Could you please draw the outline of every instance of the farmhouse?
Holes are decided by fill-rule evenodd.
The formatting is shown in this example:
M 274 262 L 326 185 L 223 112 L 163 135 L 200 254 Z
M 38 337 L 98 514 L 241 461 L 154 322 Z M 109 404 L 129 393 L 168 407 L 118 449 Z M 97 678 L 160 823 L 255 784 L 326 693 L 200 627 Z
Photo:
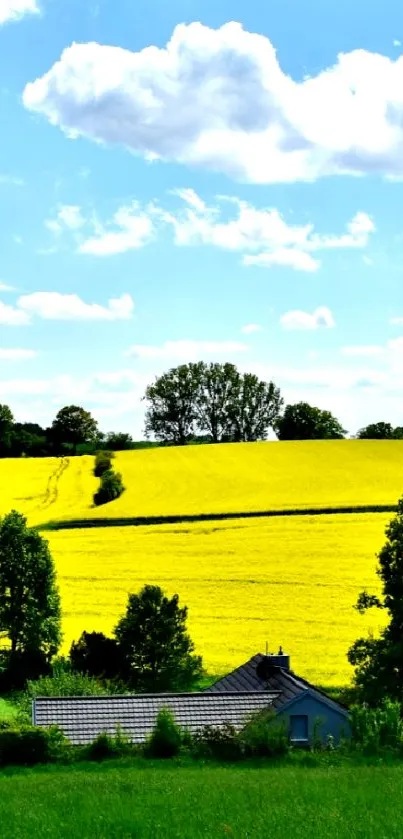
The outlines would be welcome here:
M 159 711 L 163 708 L 169 708 L 180 726 L 194 733 L 206 725 L 219 726 L 228 721 L 239 731 L 251 715 L 260 711 L 271 709 L 286 722 L 291 742 L 297 745 L 308 745 L 315 731 L 324 741 L 331 734 L 337 743 L 342 735 L 349 736 L 348 710 L 290 671 L 290 659 L 280 650 L 277 655 L 257 655 L 203 692 L 176 694 L 146 694 L 115 696 L 36 698 L 33 703 L 33 724 L 39 726 L 58 725 L 73 744 L 80 745 L 90 744 L 102 731 L 114 736 L 119 725 L 133 743 L 142 743 L 152 731 Z

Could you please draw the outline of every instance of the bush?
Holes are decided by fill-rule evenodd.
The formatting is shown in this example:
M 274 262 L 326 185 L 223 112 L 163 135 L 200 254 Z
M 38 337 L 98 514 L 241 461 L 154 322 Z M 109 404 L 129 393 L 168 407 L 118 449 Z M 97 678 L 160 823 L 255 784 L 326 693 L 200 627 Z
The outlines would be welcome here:
M 245 757 L 274 757 L 286 754 L 289 749 L 289 744 L 286 723 L 277 719 L 273 711 L 263 711 L 256 714 L 251 717 L 248 723 L 239 736 Z
M 24 689 L 28 680 L 36 679 L 43 675 L 48 675 L 51 671 L 51 666 L 45 654 L 41 651 L 18 651 L 12 654 L 10 651 L 3 651 L 0 656 L 0 693 L 7 693 L 11 691 L 20 690 Z
M 226 722 L 221 726 L 212 726 L 208 725 L 201 728 L 193 737 L 193 752 L 195 757 L 204 757 L 211 758 L 222 761 L 233 761 L 240 760 L 243 756 L 243 749 L 241 739 L 237 731 L 232 724 Z
M 112 679 L 117 678 L 121 672 L 120 650 L 116 640 L 109 638 L 102 633 L 94 632 L 91 633 L 83 632 L 78 641 L 73 643 L 71 647 L 69 656 L 73 671 L 105 679 Z
M 378 708 L 371 708 L 365 705 L 352 707 L 350 711 L 351 735 L 351 742 L 354 747 L 362 748 L 365 754 L 375 754 L 384 748 L 401 749 L 403 741 L 403 725 L 401 717 L 401 711 L 399 703 L 389 700 L 385 700 Z
M 162 708 L 159 712 L 157 718 L 152 734 L 148 738 L 144 747 L 144 753 L 146 757 L 165 758 L 172 758 L 180 752 L 183 741 L 183 733 L 181 729 L 177 724 L 171 711 L 166 708 Z
M 59 759 L 69 748 L 69 744 L 61 731 L 56 726 L 48 729 L 27 726 L 17 727 L 3 727 L 0 731 L 0 766 L 19 765 L 29 766 L 39 763 L 46 763 Z
M 100 733 L 92 743 L 84 749 L 82 754 L 85 759 L 99 761 L 110 758 L 122 757 L 129 754 L 133 754 L 136 750 L 132 743 L 118 725 L 115 736 L 108 735 L 107 733 Z
M 96 679 L 86 675 L 72 672 L 71 667 L 63 661 L 58 660 L 54 665 L 53 670 L 53 675 L 48 676 L 44 676 L 34 681 L 28 681 L 26 689 L 18 698 L 17 702 L 21 714 L 31 716 L 32 700 L 39 696 L 50 697 L 65 696 L 85 696 L 108 695 L 114 691 L 100 684 Z
M 105 472 L 112 468 L 112 460 L 115 456 L 112 451 L 103 450 L 96 453 L 95 458 L 95 464 L 93 473 L 95 477 L 101 478 Z
M 101 484 L 99 489 L 94 495 L 94 505 L 99 506 L 105 504 L 119 497 L 125 489 L 122 481 L 122 477 L 120 473 L 115 473 L 111 468 L 104 472 L 101 478 Z

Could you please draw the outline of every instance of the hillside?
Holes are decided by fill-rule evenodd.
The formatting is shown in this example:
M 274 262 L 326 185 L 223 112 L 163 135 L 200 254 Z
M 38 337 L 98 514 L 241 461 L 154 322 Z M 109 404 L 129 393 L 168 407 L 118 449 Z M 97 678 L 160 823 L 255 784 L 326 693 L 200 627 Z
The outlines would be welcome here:
M 151 449 L 118 453 L 114 468 L 122 473 L 126 491 L 118 500 L 99 508 L 92 507 L 92 496 L 98 484 L 92 475 L 93 458 L 87 458 L 0 460 L 0 515 L 14 507 L 27 515 L 30 522 L 35 524 L 72 519 L 127 518 L 140 516 L 195 515 L 199 514 L 302 509 L 323 507 L 379 505 L 395 504 L 403 491 L 403 441 L 327 441 L 210 445 L 179 448 Z

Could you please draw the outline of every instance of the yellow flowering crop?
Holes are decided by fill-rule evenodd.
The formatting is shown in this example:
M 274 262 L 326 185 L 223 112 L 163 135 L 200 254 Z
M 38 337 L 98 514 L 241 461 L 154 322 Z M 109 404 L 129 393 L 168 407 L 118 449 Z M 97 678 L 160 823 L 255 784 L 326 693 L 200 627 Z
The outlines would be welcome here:
M 190 634 L 209 671 L 220 673 L 240 664 L 259 651 L 264 651 L 266 639 L 273 650 L 280 644 L 292 655 L 292 666 L 307 678 L 326 685 L 346 683 L 352 675 L 346 656 L 349 645 L 369 628 L 378 631 L 382 615 L 378 612 L 363 619 L 353 608 L 359 592 L 365 587 L 379 592 L 375 555 L 385 542 L 384 529 L 391 516 L 379 513 L 242 520 L 146 527 L 112 527 L 46 533 L 58 570 L 64 614 L 65 648 L 85 630 L 110 632 L 125 608 L 128 592 L 138 592 L 145 583 L 159 584 L 170 595 L 178 592 L 181 602 L 189 607 L 188 623 Z

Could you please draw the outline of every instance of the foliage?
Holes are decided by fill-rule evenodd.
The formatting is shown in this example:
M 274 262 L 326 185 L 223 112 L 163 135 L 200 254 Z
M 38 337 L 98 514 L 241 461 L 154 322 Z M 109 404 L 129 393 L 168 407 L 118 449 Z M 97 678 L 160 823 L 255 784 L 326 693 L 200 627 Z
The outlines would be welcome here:
M 166 372 L 147 388 L 144 398 L 147 402 L 145 431 L 147 437 L 153 436 L 158 440 L 183 446 L 197 439 L 198 434 L 207 435 L 207 439 L 214 443 L 223 442 L 248 442 L 265 439 L 269 428 L 273 426 L 279 415 L 283 402 L 279 390 L 274 384 L 261 381 L 253 374 L 241 374 L 233 364 L 225 364 L 199 362 L 181 365 Z
M 226 721 L 222 726 L 216 726 L 208 725 L 204 726 L 193 735 L 193 752 L 196 757 L 203 757 L 212 758 L 221 761 L 229 761 L 231 762 L 241 760 L 243 756 L 242 742 L 236 729 L 232 724 Z
M 289 749 L 289 742 L 286 724 L 284 721 L 278 719 L 272 710 L 255 713 L 240 734 L 240 740 L 242 745 L 244 757 L 275 757 L 286 754 Z
M 110 638 L 99 632 L 95 632 L 89 633 L 84 631 L 77 642 L 73 642 L 71 647 L 69 656 L 73 671 L 104 679 L 113 679 L 119 676 L 121 671 L 120 653 L 118 645 L 115 639 Z
M 129 594 L 126 613 L 120 620 L 115 629 L 115 636 L 119 644 L 123 662 L 123 675 L 134 690 L 148 692 L 175 691 L 189 689 L 193 683 L 199 679 L 202 672 L 202 659 L 194 654 L 194 645 L 186 631 L 187 607 L 179 607 L 179 598 L 176 593 L 170 600 L 158 586 L 145 585 L 139 594 Z
M 358 431 L 357 435 L 358 439 L 394 439 L 394 430 L 391 424 L 387 422 L 376 422 L 368 425 Z
M 312 406 L 305 402 L 300 402 L 292 405 L 287 405 L 282 416 L 278 420 L 276 424 L 275 429 L 280 440 L 303 440 L 326 439 L 340 439 L 344 437 L 346 432 L 342 427 L 337 419 L 328 411 Z
M 83 749 L 82 755 L 83 759 L 101 761 L 110 758 L 117 758 L 135 754 L 136 750 L 130 740 L 119 725 L 114 736 L 104 732 L 99 734 L 91 744 Z
M 104 473 L 112 468 L 112 460 L 115 456 L 112 451 L 104 450 L 98 451 L 95 456 L 94 476 L 100 478 L 101 478 Z
M 106 449 L 113 451 L 120 451 L 129 450 L 133 448 L 134 444 L 133 438 L 130 434 L 122 432 L 108 432 L 104 437 L 103 441 Z
M 95 440 L 98 432 L 98 424 L 91 414 L 83 408 L 75 405 L 71 405 L 65 407 L 60 410 L 52 424 L 52 436 L 57 444 L 67 443 L 71 445 L 75 452 L 78 444 Z
M 113 471 L 114 470 L 110 468 L 105 471 L 102 474 L 100 487 L 94 495 L 94 503 L 96 506 L 100 506 L 116 499 L 124 492 L 125 487 L 124 487 L 121 474 Z
M 158 714 L 154 728 L 150 736 L 148 737 L 144 747 L 144 753 L 146 757 L 155 758 L 171 758 L 175 756 L 180 752 L 183 740 L 183 734 L 180 728 L 175 721 L 173 713 L 167 708 L 162 708 Z
M 357 608 L 361 613 L 372 607 L 387 611 L 389 622 L 378 639 L 371 637 L 358 639 L 348 651 L 348 659 L 355 668 L 355 681 L 360 691 L 360 696 L 370 704 L 377 704 L 383 697 L 389 697 L 401 702 L 403 697 L 403 637 L 402 633 L 403 619 L 403 496 L 399 502 L 396 516 L 390 522 L 386 530 L 387 541 L 378 555 L 379 564 L 377 572 L 382 581 L 382 599 L 364 592 L 358 597 Z
M 0 456 L 6 456 L 10 451 L 11 444 L 12 430 L 14 419 L 11 409 L 6 404 L 0 404 Z
M 56 582 L 56 574 L 52 557 L 47 543 L 37 531 L 27 526 L 25 517 L 13 510 L 0 521 L 0 637 L 9 643 L 11 662 L 14 655 L 24 653 L 34 654 L 42 652 L 48 661 L 57 652 L 61 639 L 61 621 L 60 600 Z
M 0 693 L 7 693 L 24 689 L 28 680 L 37 679 L 44 675 L 49 675 L 51 672 L 51 664 L 47 655 L 43 650 L 18 650 L 11 654 L 9 649 L 1 650 L 0 657 Z
M 68 744 L 61 731 L 56 727 L 51 727 L 47 729 L 25 725 L 20 727 L 13 725 L 1 727 L 0 732 L 0 766 L 15 765 L 31 766 L 40 763 L 46 763 L 60 758 Z
M 366 754 L 375 754 L 386 748 L 400 749 L 403 741 L 403 723 L 401 715 L 401 705 L 386 698 L 377 708 L 371 708 L 366 705 L 354 705 L 350 710 L 351 740 L 353 747 L 362 748 Z

